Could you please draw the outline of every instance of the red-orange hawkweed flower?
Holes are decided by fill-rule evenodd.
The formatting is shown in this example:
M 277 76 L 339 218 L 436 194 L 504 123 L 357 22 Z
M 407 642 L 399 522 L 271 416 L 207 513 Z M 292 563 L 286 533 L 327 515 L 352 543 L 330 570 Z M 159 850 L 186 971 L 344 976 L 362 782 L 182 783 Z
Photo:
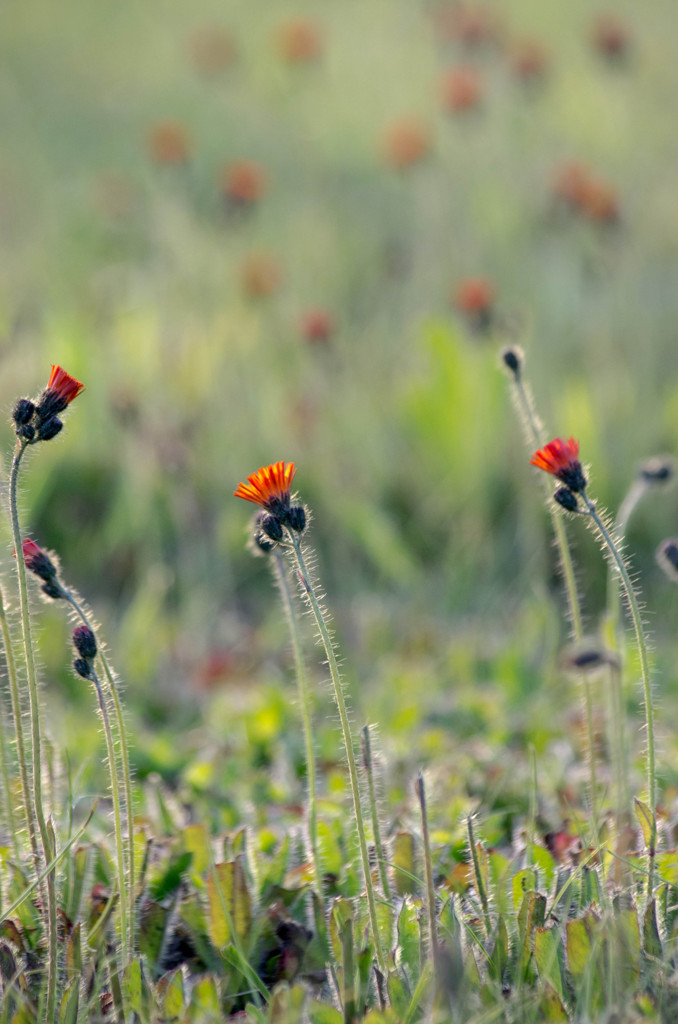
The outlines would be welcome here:
M 578 492 L 584 490 L 587 482 L 579 458 L 579 442 L 571 436 L 567 441 L 560 438 L 556 438 L 534 453 L 530 461 L 531 464 L 551 474 L 561 481 L 571 492 Z
M 548 54 L 544 48 L 538 41 L 530 39 L 523 39 L 514 44 L 511 56 L 511 69 L 515 78 L 527 85 L 536 85 L 544 79 L 548 70 Z
M 382 143 L 382 148 L 385 160 L 392 166 L 399 170 L 407 168 L 419 162 L 429 154 L 431 147 L 431 133 L 428 127 L 418 119 L 413 117 L 403 117 L 387 126 L 383 134 Z
M 323 50 L 323 38 L 319 27 L 310 20 L 299 18 L 286 22 L 278 27 L 276 35 L 277 48 L 283 59 L 290 63 L 303 63 L 312 61 L 321 57 Z
M 301 320 L 300 326 L 302 337 L 311 344 L 328 342 L 335 329 L 335 323 L 331 314 L 326 310 L 322 308 L 315 308 L 305 312 Z
M 240 206 L 249 206 L 260 200 L 267 190 L 268 182 L 265 172 L 257 162 L 250 160 L 238 160 L 224 167 L 221 175 L 220 186 L 223 196 L 229 201 Z
M 275 515 L 281 509 L 289 508 L 291 499 L 290 488 L 296 471 L 295 464 L 280 461 L 266 467 L 262 467 L 256 472 L 248 477 L 247 484 L 240 482 L 233 495 L 258 505 Z
M 50 393 L 54 405 L 58 404 L 60 409 L 53 408 L 53 412 L 61 411 L 77 397 L 84 389 L 84 385 L 65 371 L 60 366 L 53 364 L 46 391 Z
M 442 104 L 445 109 L 452 113 L 465 113 L 478 108 L 482 102 L 484 90 L 480 74 L 473 67 L 461 66 L 448 70 L 441 79 L 440 91 Z
M 624 58 L 628 53 L 631 41 L 630 33 L 625 24 L 612 14 L 606 15 L 598 15 L 592 33 L 592 41 L 594 46 L 600 54 L 611 60 L 618 60 Z
M 235 42 L 229 33 L 217 26 L 205 26 L 193 33 L 188 42 L 191 58 L 196 70 L 205 75 L 215 75 L 226 69 L 234 60 L 237 54 L 237 48 Z

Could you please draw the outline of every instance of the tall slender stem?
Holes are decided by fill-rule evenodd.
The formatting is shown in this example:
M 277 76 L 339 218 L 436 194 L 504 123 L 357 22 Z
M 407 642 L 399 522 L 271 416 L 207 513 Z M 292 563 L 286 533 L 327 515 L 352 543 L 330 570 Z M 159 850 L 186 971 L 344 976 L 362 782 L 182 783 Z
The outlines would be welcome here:
M 648 846 L 648 898 L 652 898 L 654 861 L 656 842 L 656 779 L 654 717 L 648 654 L 642 626 L 642 620 L 633 585 L 623 558 L 614 540 L 597 511 L 594 503 L 583 490 L 582 496 L 589 513 L 595 524 L 612 560 L 619 572 L 633 623 L 640 664 L 645 710 L 647 737 L 647 760 L 648 800 L 652 821 L 650 842 Z
M 10 515 L 16 558 L 24 652 L 28 685 L 31 727 L 32 759 L 33 808 L 40 836 L 44 863 L 49 865 L 55 853 L 52 848 L 43 806 L 42 793 L 42 752 L 39 696 L 34 656 L 30 613 L 17 500 L 17 486 L 19 469 L 26 446 L 26 442 L 18 441 L 10 473 L 9 496 Z M 51 1024 L 55 1020 L 56 1006 L 57 959 L 57 928 L 55 870 L 50 870 L 46 876 L 47 900 L 46 925 L 48 945 L 48 969 L 46 1003 L 46 1020 Z
M 108 707 L 96 671 L 90 666 L 88 677 L 95 687 L 106 740 L 114 818 L 116 848 L 118 863 L 118 875 L 120 895 L 120 916 L 123 962 L 127 962 L 128 953 L 127 898 L 125 874 L 125 863 L 122 839 L 122 828 L 120 810 L 121 805 L 118 778 L 116 754 Z
M 103 667 L 109 691 L 113 699 L 119 742 L 119 750 L 122 773 L 126 821 L 128 829 L 127 864 L 128 892 L 121 875 L 120 901 L 127 898 L 129 909 L 128 927 L 129 927 L 128 951 L 133 955 L 135 947 L 136 893 L 133 805 L 129 753 L 124 715 L 117 688 L 113 671 L 102 647 L 98 644 L 98 656 Z M 83 623 L 96 633 L 93 621 L 70 589 L 64 588 L 64 595 L 80 618 Z M 124 875 L 124 861 L 121 861 L 121 870 Z M 118 816 L 116 830 L 120 824 Z M 113 763 L 117 766 L 117 760 Z
M 371 744 L 370 729 L 369 725 L 364 725 L 362 732 L 363 762 L 367 778 L 370 807 L 374 840 L 383 893 L 386 900 L 390 901 L 391 895 L 386 861 L 383 848 L 377 803 L 374 767 Z
M 4 605 L 4 596 L 0 589 L 0 622 L 6 654 L 6 669 L 10 689 L 12 714 L 17 742 L 17 754 L 20 760 L 19 769 L 27 830 L 32 839 L 31 846 L 36 873 L 39 871 L 39 860 L 34 829 L 31 835 L 30 796 L 24 758 L 25 754 L 23 746 L 23 732 L 20 714 L 20 706 L 14 665 L 10 671 L 10 658 L 13 662 L 13 655 L 8 648 L 11 643 Z M 4 709 L 0 719 L 0 756 L 7 813 L 7 824 L 11 832 L 15 858 L 19 863 L 20 857 L 19 837 L 10 780 L 4 716 Z
M 433 878 L 426 799 L 423 777 L 420 771 L 415 784 L 415 787 L 420 806 L 424 852 L 424 863 L 427 894 L 427 906 L 432 963 L 435 972 L 438 961 L 438 939 L 435 908 L 435 892 Z
M 379 934 L 375 895 L 371 874 L 361 803 L 357 769 L 342 682 L 332 641 L 313 587 L 305 561 L 299 539 L 293 530 L 288 531 L 291 540 L 303 588 L 320 634 L 326 654 L 342 730 L 346 754 L 363 870 L 373 940 L 378 963 L 382 974 L 385 970 L 385 962 Z
M 308 824 L 309 842 L 317 894 L 322 901 L 322 874 L 319 857 L 317 827 L 317 791 L 316 770 L 311 713 L 311 704 L 307 676 L 298 624 L 284 560 L 280 551 L 276 549 L 274 556 L 275 575 L 281 595 L 290 633 L 295 665 L 305 742 L 308 792 Z

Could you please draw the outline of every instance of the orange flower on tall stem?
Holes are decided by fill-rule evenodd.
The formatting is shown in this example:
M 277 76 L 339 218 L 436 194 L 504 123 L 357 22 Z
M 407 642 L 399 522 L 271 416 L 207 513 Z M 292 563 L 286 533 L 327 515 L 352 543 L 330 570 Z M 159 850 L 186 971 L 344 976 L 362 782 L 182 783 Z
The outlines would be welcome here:
M 74 400 L 84 389 L 84 385 L 65 371 L 59 366 L 53 363 L 50 376 L 46 390 L 58 401 L 63 409 Z
M 534 453 L 530 461 L 531 464 L 551 474 L 561 481 L 571 491 L 576 493 L 584 490 L 587 483 L 579 457 L 579 442 L 572 437 L 566 441 L 560 438 L 556 438 Z
M 258 505 L 274 514 L 282 509 L 289 507 L 291 499 L 290 488 L 296 471 L 294 463 L 287 463 L 281 461 L 262 468 L 248 477 L 248 483 L 240 483 L 233 495 Z

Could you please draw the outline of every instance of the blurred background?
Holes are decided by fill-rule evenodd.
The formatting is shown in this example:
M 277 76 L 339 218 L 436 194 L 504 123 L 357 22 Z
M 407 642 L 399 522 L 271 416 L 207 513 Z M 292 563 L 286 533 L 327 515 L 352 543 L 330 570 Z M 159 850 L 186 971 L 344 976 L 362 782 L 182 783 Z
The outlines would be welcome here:
M 23 478 L 23 519 L 32 537 L 60 555 L 65 577 L 94 607 L 125 685 L 139 779 L 151 771 L 200 792 L 235 793 L 244 756 L 274 802 L 297 794 L 303 755 L 285 627 L 267 565 L 245 548 L 252 509 L 231 496 L 236 484 L 260 466 L 280 459 L 296 462 L 298 495 L 314 512 L 310 535 L 341 643 L 356 723 L 379 722 L 384 753 L 407 771 L 450 751 L 531 740 L 542 755 L 561 739 L 552 709 L 577 703 L 556 662 L 566 635 L 546 513 L 497 355 L 503 344 L 519 342 L 548 436 L 578 436 L 595 498 L 614 513 L 645 456 L 676 452 L 678 433 L 678 213 L 674 4 L 511 1 L 481 4 L 408 0 L 277 0 L 141 4 L 72 0 L 55 15 L 50 3 L 9 1 L 0 12 L 0 395 L 10 456 L 12 402 L 44 388 L 53 361 L 86 383 L 60 438 L 31 452 Z M 657 636 L 660 689 L 666 707 L 675 701 L 676 595 L 653 562 L 656 544 L 676 531 L 677 494 L 668 492 L 640 507 L 627 538 Z M 45 694 L 54 738 L 86 772 L 96 770 L 100 736 L 85 726 L 94 713 L 92 697 L 71 674 L 63 609 L 40 608 Z M 604 601 L 605 567 L 593 539 L 579 522 L 569 524 L 589 628 L 594 634 Z M 329 790 L 339 747 L 319 666 L 317 701 Z

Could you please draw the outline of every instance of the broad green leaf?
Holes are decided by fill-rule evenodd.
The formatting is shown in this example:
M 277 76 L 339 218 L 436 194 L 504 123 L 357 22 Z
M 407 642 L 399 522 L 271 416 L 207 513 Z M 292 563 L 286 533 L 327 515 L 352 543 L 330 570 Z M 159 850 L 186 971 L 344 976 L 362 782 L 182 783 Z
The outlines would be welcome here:
M 352 901 L 341 898 L 336 898 L 332 903 L 330 911 L 329 922 L 330 939 L 334 956 L 335 963 L 343 964 L 343 952 L 341 936 L 344 928 L 347 923 L 352 923 L 354 910 Z
M 640 972 L 641 946 L 640 928 L 637 911 L 632 908 L 616 910 L 612 920 L 612 924 L 615 941 L 613 952 L 614 962 L 622 972 L 624 987 L 634 989 Z
M 200 976 L 191 990 L 190 1009 L 200 1011 L 210 1023 L 212 1019 L 216 1022 L 222 1019 L 217 979 L 211 974 Z M 189 1012 L 189 1020 L 203 1020 Z
M 517 872 L 512 879 L 512 890 L 514 910 L 517 911 L 523 902 L 525 893 L 529 890 L 536 890 L 537 880 L 535 871 L 530 868 L 526 868 Z
M 138 940 L 139 951 L 146 957 L 154 969 L 161 951 L 166 928 L 169 916 L 169 912 L 166 908 L 151 900 L 146 900 L 142 906 L 139 917 Z
M 176 892 L 181 884 L 183 876 L 190 866 L 192 861 L 192 852 L 185 851 L 177 854 L 173 854 L 168 865 L 162 874 L 153 881 L 149 888 L 151 898 L 156 901 L 161 901 Z
M 401 896 L 416 893 L 418 886 L 418 882 L 416 878 L 414 840 L 410 832 L 401 831 L 396 834 L 393 845 L 394 883 L 397 894 Z
M 324 819 L 320 819 L 317 824 L 317 834 L 319 858 L 325 872 L 333 875 L 340 876 L 344 865 L 344 858 L 338 842 L 334 826 Z
M 543 1022 L 567 1022 L 569 1018 L 560 995 L 549 982 L 545 982 L 544 989 L 539 1002 L 540 1015 L 539 1020 Z
M 405 897 L 398 917 L 397 928 L 398 943 L 397 952 L 397 966 L 402 965 L 406 967 L 412 979 L 416 979 L 420 974 L 421 929 L 420 925 L 421 905 L 415 906 L 411 897 Z
M 157 983 L 156 990 L 163 1017 L 163 1024 L 172 1024 L 183 1016 L 185 1008 L 183 977 L 180 967 L 162 976 Z
M 71 978 L 75 977 L 80 978 L 82 971 L 81 922 L 79 922 L 73 929 L 66 944 L 66 971 L 67 977 Z
M 534 941 L 534 956 L 541 978 L 551 984 L 562 1000 L 565 994 L 565 986 L 562 967 L 562 941 L 558 928 L 546 928 L 538 927 L 535 932 Z
M 334 1007 L 326 1003 L 315 1000 L 311 1000 L 307 1008 L 308 1016 L 311 1024 L 344 1024 L 344 1018 L 342 1013 Z
M 183 829 L 183 844 L 186 852 L 192 854 L 191 870 L 192 875 L 202 877 L 208 870 L 211 860 L 211 845 L 209 833 L 204 824 L 192 824 Z
M 270 1024 L 301 1024 L 303 1017 L 304 1005 L 306 994 L 305 988 L 300 985 L 296 985 L 291 988 L 286 982 L 281 982 L 273 991 L 269 1008 L 269 1018 Z
M 219 949 L 223 948 L 231 937 L 231 927 L 235 928 L 237 935 L 243 940 L 249 935 L 252 919 L 251 899 L 246 882 L 240 855 L 233 861 L 215 865 L 209 872 L 207 877 L 208 919 L 209 936 L 214 945 Z
M 492 952 L 489 965 L 489 975 L 494 979 L 501 982 L 509 959 L 509 939 L 506 925 L 503 915 L 498 918 L 496 933 Z
M 78 978 L 72 980 L 65 990 L 61 999 L 59 1009 L 59 1024 L 77 1024 L 79 1005 L 80 979 Z
M 411 996 L 407 989 L 400 975 L 397 971 L 390 971 L 387 980 L 387 989 L 391 1006 L 398 1016 L 398 1020 L 402 1020 L 406 1014 L 411 1000 Z
M 638 798 L 634 798 L 634 808 L 643 836 L 646 849 L 654 855 L 656 844 L 656 824 L 649 806 Z
M 121 979 L 121 986 L 126 1015 L 139 1014 L 143 1013 L 143 1004 L 142 991 L 144 982 L 140 958 L 135 958 L 124 967 Z
M 569 970 L 575 979 L 580 978 L 591 965 L 594 943 L 594 935 L 597 930 L 598 921 L 590 913 L 566 923 L 566 945 Z

